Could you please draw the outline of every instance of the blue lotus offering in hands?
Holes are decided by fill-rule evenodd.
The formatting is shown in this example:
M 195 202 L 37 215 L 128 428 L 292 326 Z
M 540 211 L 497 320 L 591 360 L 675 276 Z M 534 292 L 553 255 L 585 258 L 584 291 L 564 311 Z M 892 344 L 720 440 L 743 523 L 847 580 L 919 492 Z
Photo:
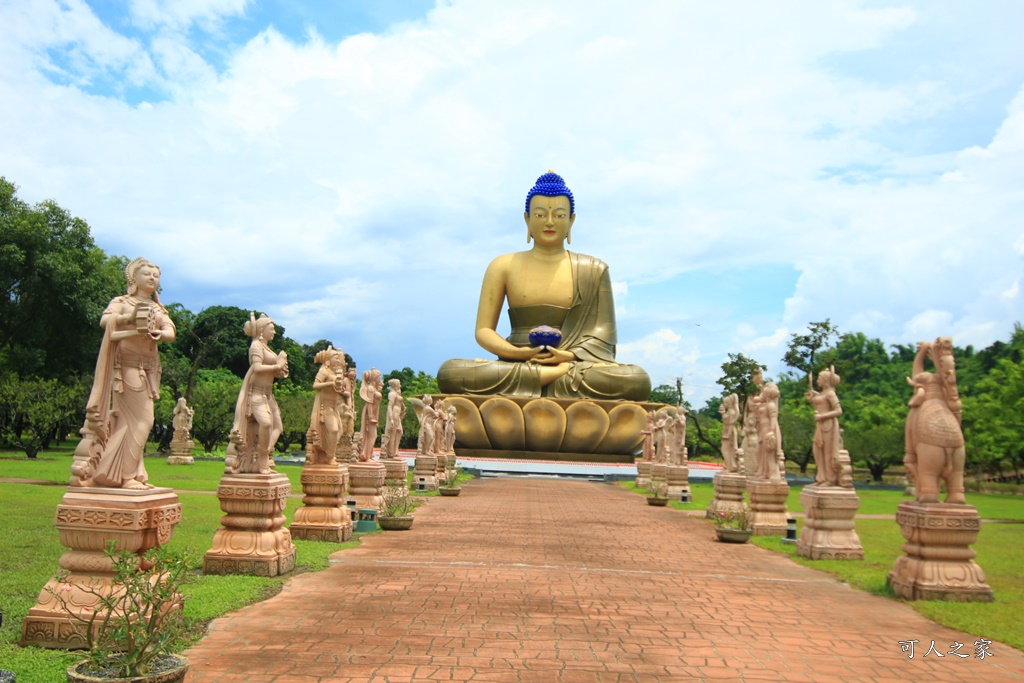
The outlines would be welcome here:
M 546 350 L 559 345 L 562 339 L 562 334 L 559 329 L 545 325 L 532 328 L 529 334 L 529 340 L 532 346 L 542 347 Z

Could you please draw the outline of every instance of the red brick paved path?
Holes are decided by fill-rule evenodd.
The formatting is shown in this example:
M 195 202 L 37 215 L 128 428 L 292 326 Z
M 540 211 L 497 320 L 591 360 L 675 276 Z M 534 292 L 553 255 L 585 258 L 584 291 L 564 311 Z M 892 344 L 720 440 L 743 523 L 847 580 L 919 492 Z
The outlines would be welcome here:
M 493 479 L 470 482 L 459 498 L 433 498 L 417 512 L 414 530 L 368 536 L 359 548 L 337 553 L 332 569 L 293 578 L 279 596 L 214 621 L 207 637 L 190 652 L 193 682 L 304 683 L 328 682 L 493 681 L 559 683 L 682 681 L 696 680 L 755 681 L 931 682 L 1024 681 L 1024 654 L 998 642 L 989 647 L 994 657 L 974 657 L 974 642 L 986 634 L 962 634 L 928 621 L 903 604 L 852 590 L 826 574 L 799 566 L 783 556 L 753 546 L 718 544 L 708 523 L 669 509 L 648 507 L 643 498 L 618 487 L 595 483 L 538 479 Z M 923 656 L 933 640 L 942 654 L 957 640 L 970 658 Z M 918 639 L 913 661 L 902 652 L 898 641 Z

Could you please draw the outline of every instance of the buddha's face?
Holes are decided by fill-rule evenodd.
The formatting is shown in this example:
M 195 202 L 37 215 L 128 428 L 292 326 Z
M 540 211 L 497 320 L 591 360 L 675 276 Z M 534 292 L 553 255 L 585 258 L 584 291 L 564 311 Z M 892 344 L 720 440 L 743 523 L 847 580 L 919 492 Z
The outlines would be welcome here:
M 575 218 L 570 212 L 570 203 L 568 197 L 564 196 L 548 197 L 540 195 L 536 195 L 531 198 L 530 205 L 530 211 L 524 216 L 528 226 L 529 234 L 538 246 L 558 246 L 563 244 L 567 237 Z

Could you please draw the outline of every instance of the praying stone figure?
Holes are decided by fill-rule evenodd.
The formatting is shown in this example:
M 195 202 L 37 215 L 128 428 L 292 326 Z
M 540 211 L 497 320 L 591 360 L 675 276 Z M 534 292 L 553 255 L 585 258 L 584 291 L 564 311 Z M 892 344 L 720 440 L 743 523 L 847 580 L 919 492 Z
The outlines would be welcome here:
M 833 368 L 819 372 L 817 382 L 821 391 L 808 390 L 806 397 L 813 406 L 815 413 L 816 428 L 812 445 L 816 468 L 815 484 L 826 486 L 839 486 L 841 471 L 840 461 L 843 444 L 838 418 L 843 413 L 835 388 L 841 380 Z
M 723 426 L 722 431 L 721 448 L 726 471 L 735 473 L 739 471 L 737 459 L 737 442 L 738 438 L 736 424 L 739 417 L 738 398 L 737 394 L 730 394 L 724 398 L 719 410 L 722 417 Z
M 127 294 L 111 300 L 99 320 L 104 333 L 97 361 L 93 384 L 86 408 L 86 419 L 81 431 L 82 439 L 75 449 L 70 486 L 151 489 L 143 460 L 144 450 L 154 421 L 153 402 L 159 398 L 161 367 L 157 343 L 175 340 L 175 326 L 159 300 L 160 268 L 142 258 L 137 258 L 126 266 Z
M 916 500 L 900 502 L 895 518 L 907 543 L 903 545 L 904 556 L 898 558 L 889 576 L 889 584 L 898 596 L 913 600 L 992 601 L 993 594 L 981 567 L 974 562 L 975 552 L 969 547 L 975 542 L 982 527 L 976 508 L 966 503 L 964 489 L 965 441 L 961 426 L 962 406 L 957 386 L 951 337 L 939 337 L 933 342 L 919 341 L 909 383 L 913 389 L 906 425 L 906 468 L 915 490 Z M 945 482 L 947 494 L 944 502 L 939 502 L 940 482 Z M 926 357 L 932 360 L 936 372 L 925 371 Z
M 388 403 L 384 436 L 382 437 L 381 454 L 381 459 L 393 459 L 398 458 L 399 446 L 403 431 L 402 422 L 406 413 L 406 407 L 401 392 L 400 380 L 392 379 L 388 381 L 389 388 Z
M 306 464 L 333 465 L 337 462 L 336 457 L 337 449 L 342 431 L 341 407 L 343 402 L 342 393 L 344 388 L 346 364 L 343 351 L 329 347 L 318 352 L 313 361 L 321 365 L 312 385 L 315 393 L 310 425 L 307 435 L 307 445 Z
M 607 265 L 597 258 L 567 251 L 566 244 L 571 242 L 571 230 L 576 217 L 573 195 L 561 177 L 551 171 L 541 176 L 527 195 L 524 217 L 533 247 L 526 251 L 506 254 L 493 260 L 484 275 L 476 321 L 476 339 L 482 348 L 498 356 L 497 360 L 448 360 L 438 370 L 438 382 L 443 393 L 537 397 L 648 400 L 651 389 L 650 378 L 641 367 L 615 363 L 616 327 L 611 282 Z M 534 346 L 529 339 L 531 329 L 544 325 L 559 329 L 563 338 L 557 346 Z M 505 340 L 496 331 L 501 310 L 507 300 L 512 332 Z
M 273 380 L 279 377 L 283 378 L 288 376 L 287 354 L 283 351 L 277 354 L 270 349 L 269 344 L 276 334 L 275 322 L 263 313 L 258 320 L 253 313 L 243 327 L 245 334 L 253 339 L 249 349 L 249 368 L 244 378 L 237 402 L 225 460 L 226 471 L 240 474 L 253 473 L 268 474 L 276 469 L 271 454 L 283 427 L 280 411 L 273 393 Z
M 382 391 L 384 385 L 380 371 L 374 368 L 365 372 L 360 390 L 360 396 L 365 402 L 361 418 L 361 451 L 358 456 L 359 462 L 369 462 L 372 458 L 378 430 L 380 404 L 383 398 Z

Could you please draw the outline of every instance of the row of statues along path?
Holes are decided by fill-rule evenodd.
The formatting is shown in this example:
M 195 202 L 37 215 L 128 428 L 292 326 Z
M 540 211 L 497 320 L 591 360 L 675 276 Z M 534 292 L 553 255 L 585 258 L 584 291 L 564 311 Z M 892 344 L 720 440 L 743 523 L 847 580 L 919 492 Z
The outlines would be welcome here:
M 476 339 L 497 360 L 449 360 L 437 372 L 442 395 L 412 400 L 421 423 L 414 478 L 425 489 L 442 483 L 458 443 L 460 454 L 591 462 L 633 462 L 639 450 L 638 478 L 664 485 L 671 497 L 688 495 L 684 410 L 649 402 L 651 379 L 641 367 L 615 362 L 616 328 L 609 267 L 599 259 L 567 250 L 576 216 L 574 196 L 560 176 L 549 171 L 527 193 L 524 217 L 530 249 L 497 257 L 485 270 L 476 320 Z M 408 465 L 397 453 L 405 407 L 397 381 L 391 383 L 380 457 L 373 459 L 384 387 L 378 370 L 365 372 L 359 391 L 365 402 L 360 434 L 353 434 L 355 372 L 346 368 L 342 351 L 331 348 L 321 351 L 302 482 L 304 497 L 289 531 L 283 513 L 291 484 L 276 470 L 270 454 L 282 427 L 272 383 L 289 372 L 286 355 L 269 349 L 276 328 L 269 317 L 251 318 L 243 328 L 251 340 L 250 365 L 237 400 L 224 471 L 216 492 L 224 515 L 204 559 L 204 572 L 271 576 L 291 571 L 296 557 L 291 537 L 343 541 L 352 532 L 346 493 L 362 508 L 377 508 L 384 485 L 406 486 Z M 54 519 L 65 552 L 59 562 L 72 593 L 63 601 L 84 615 L 94 608 L 113 576 L 106 546 L 141 554 L 169 540 L 183 512 L 174 490 L 150 485 L 143 458 L 161 382 L 158 343 L 175 339 L 175 327 L 158 297 L 160 268 L 140 257 L 126 267 L 127 293 L 112 300 L 100 318 L 103 337 L 68 487 Z M 944 338 L 917 346 L 908 419 L 906 465 L 917 499 L 900 503 L 896 519 L 907 542 L 889 577 L 896 593 L 910 599 L 991 600 L 992 594 L 970 548 L 980 529 L 979 515 L 963 498 L 964 446 L 951 340 Z M 714 477 L 715 496 L 708 513 L 749 510 L 754 534 L 785 535 L 787 511 L 777 387 L 769 382 L 746 401 L 742 445 L 735 430 L 741 409 L 734 394 L 722 403 L 724 471 Z M 838 376 L 830 369 L 818 375 L 819 391 L 808 391 L 818 425 L 814 442 L 818 479 L 800 495 L 807 517 L 797 550 L 809 558 L 863 558 L 853 519 L 859 506 L 839 425 Z M 83 647 L 82 637 L 53 593 L 57 577 L 51 578 L 23 623 L 22 642 L 49 647 Z M 180 400 L 175 408 L 172 462 L 189 462 L 191 409 Z M 505 339 L 495 331 L 506 302 L 512 331 Z M 946 482 L 947 500 L 939 502 L 940 482 Z M 925 359 L 931 358 L 935 372 L 925 370 Z

